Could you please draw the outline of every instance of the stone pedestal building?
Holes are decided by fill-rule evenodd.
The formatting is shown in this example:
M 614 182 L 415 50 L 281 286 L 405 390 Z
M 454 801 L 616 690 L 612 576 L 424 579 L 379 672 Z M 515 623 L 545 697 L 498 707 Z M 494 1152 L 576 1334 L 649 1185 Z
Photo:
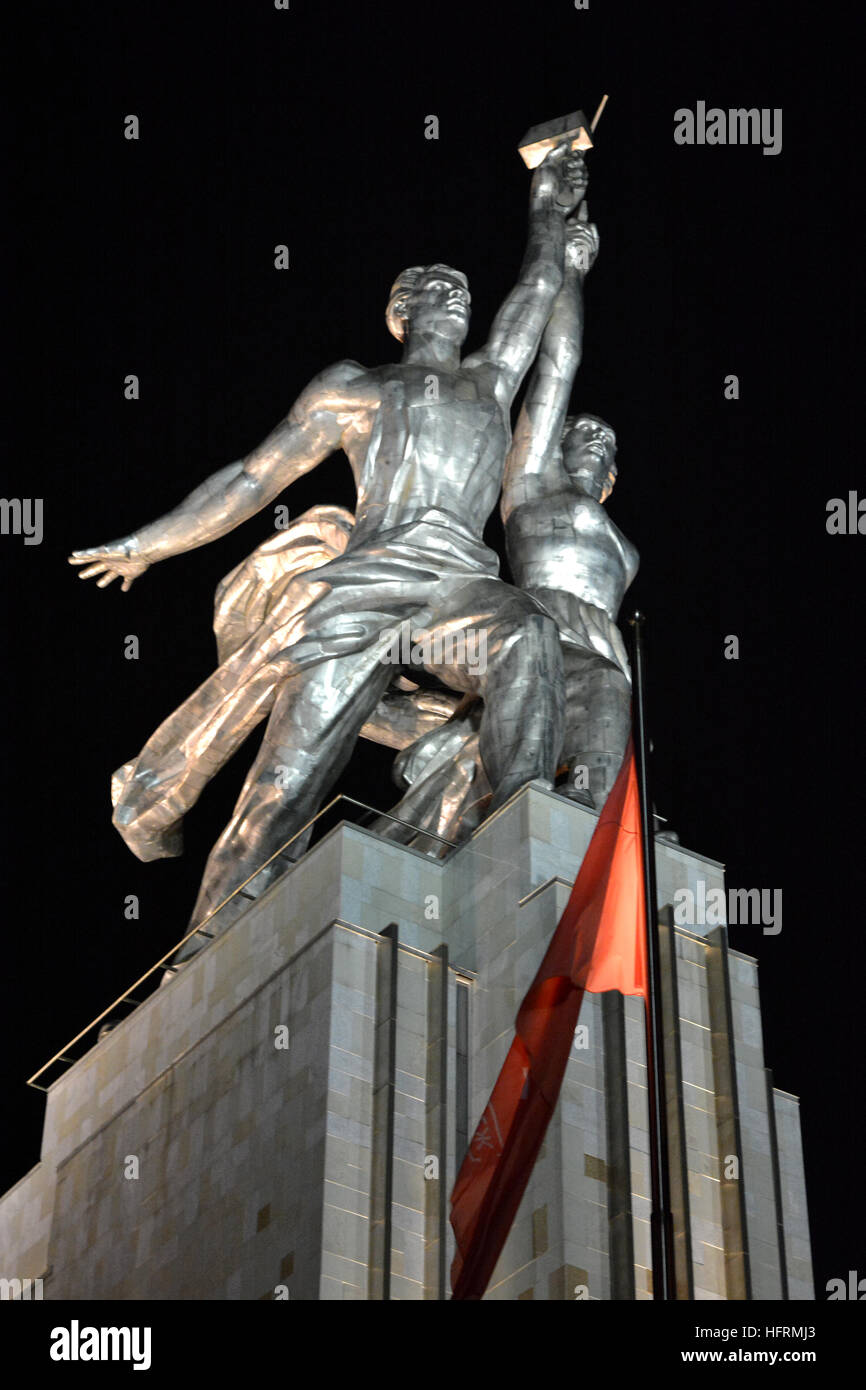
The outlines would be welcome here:
M 511 1041 L 515 1014 L 563 908 L 596 821 L 595 813 L 531 784 L 480 827 L 469 843 L 438 861 L 347 823 L 337 826 L 235 923 L 60 1076 L 48 1089 L 41 1161 L 0 1200 L 0 1270 L 9 1277 L 42 1279 L 45 1299 L 433 1299 L 446 1297 L 453 1245 L 446 1208 L 455 1173 Z M 674 928 L 669 909 L 678 888 L 724 887 L 721 865 L 662 840 L 656 857 L 666 983 L 668 1107 L 679 1297 L 693 1300 L 814 1298 L 797 1098 L 775 1088 L 764 1060 L 756 960 L 727 947 L 725 928 Z M 646 1299 L 651 1297 L 646 1080 L 642 1000 L 587 995 L 557 1111 L 487 1295 L 491 1299 Z

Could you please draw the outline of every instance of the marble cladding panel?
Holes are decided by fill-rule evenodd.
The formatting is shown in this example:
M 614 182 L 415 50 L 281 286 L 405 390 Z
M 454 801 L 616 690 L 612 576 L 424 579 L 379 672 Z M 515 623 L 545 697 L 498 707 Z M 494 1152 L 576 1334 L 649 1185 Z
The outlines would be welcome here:
M 45 1297 L 266 1298 L 283 1286 L 291 1298 L 368 1299 L 372 1172 L 378 933 L 391 921 L 400 932 L 392 1228 L 392 1298 L 431 1298 L 431 1199 L 425 1171 L 438 1096 L 430 1067 L 430 953 L 445 940 L 453 967 L 473 974 L 469 984 L 449 983 L 448 1070 L 452 1089 L 457 1068 L 457 990 L 469 991 L 469 1135 L 486 1102 L 512 1039 L 515 1014 L 564 907 L 597 818 L 592 812 L 531 785 L 489 819 L 468 844 L 441 862 L 346 824 L 334 830 L 225 932 L 60 1079 L 49 1092 L 41 1163 L 0 1201 L 0 1255 L 18 1277 L 38 1277 L 52 1264 Z M 561 1099 L 487 1296 L 545 1300 L 611 1297 L 608 1145 L 601 999 L 586 995 L 580 1021 L 587 1033 L 570 1054 Z M 676 932 L 682 1074 L 696 1299 L 725 1297 L 713 1067 L 703 928 Z M 729 955 L 746 1200 L 756 1297 L 778 1297 L 778 1249 L 756 964 L 749 956 Z M 625 1001 L 626 1075 L 636 1298 L 650 1298 L 648 1134 L 644 1022 L 641 1000 Z M 794 1098 L 775 1093 L 786 1253 L 791 1297 L 813 1297 L 798 1115 Z M 677 888 L 724 887 L 722 866 L 665 841 L 657 844 L 659 904 L 672 902 Z M 450 1106 L 443 1178 L 449 1190 L 460 1162 L 454 1105 Z M 279 1027 L 288 1028 L 289 1047 L 274 1046 Z
M 149 1085 L 140 1096 L 60 1162 L 49 1256 L 54 1273 L 46 1286 L 46 1298 L 262 1298 L 285 1284 L 290 1297 L 316 1297 L 321 1260 L 323 1217 L 322 1172 L 330 1113 L 324 1104 L 328 1087 L 332 943 L 328 935 L 315 941 L 288 967 L 270 980 Z
M 812 1301 L 815 1297 L 799 1112 L 799 1103 L 797 1098 L 775 1089 L 774 1097 L 788 1291 L 789 1300 Z

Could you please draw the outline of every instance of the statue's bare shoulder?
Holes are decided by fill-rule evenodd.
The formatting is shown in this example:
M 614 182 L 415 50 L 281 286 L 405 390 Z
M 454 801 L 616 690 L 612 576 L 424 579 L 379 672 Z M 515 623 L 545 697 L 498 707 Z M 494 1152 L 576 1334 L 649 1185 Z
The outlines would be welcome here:
M 351 359 L 343 359 L 327 367 L 317 374 L 298 398 L 292 412 L 298 419 L 311 412 L 322 411 L 335 413 L 354 408 L 365 409 L 375 408 L 381 401 L 381 377 L 377 369 L 370 369 Z

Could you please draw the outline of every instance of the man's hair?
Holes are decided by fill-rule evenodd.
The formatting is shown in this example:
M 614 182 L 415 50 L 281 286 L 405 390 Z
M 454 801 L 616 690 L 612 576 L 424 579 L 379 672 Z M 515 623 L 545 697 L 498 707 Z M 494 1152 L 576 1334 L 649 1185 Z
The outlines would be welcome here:
M 404 340 L 407 317 L 406 307 L 408 299 L 417 282 L 427 273 L 438 271 L 446 271 L 461 281 L 468 291 L 468 279 L 464 274 L 443 263 L 434 263 L 429 265 L 410 267 L 402 271 L 391 287 L 386 313 L 386 324 L 391 333 L 399 342 Z

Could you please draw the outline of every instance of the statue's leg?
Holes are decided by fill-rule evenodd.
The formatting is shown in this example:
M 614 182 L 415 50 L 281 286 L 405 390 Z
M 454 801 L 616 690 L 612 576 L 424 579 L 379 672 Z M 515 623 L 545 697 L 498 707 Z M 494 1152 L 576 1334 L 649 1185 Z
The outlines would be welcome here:
M 448 841 L 457 841 L 475 826 L 465 823 L 467 811 L 480 800 L 489 797 L 490 790 L 478 750 L 478 730 L 483 709 L 477 700 L 465 714 L 455 716 L 405 749 L 395 761 L 394 774 L 406 791 L 389 816 L 382 817 L 371 826 L 378 835 L 431 852 L 443 852 L 445 847 L 437 840 L 418 840 L 417 829 L 430 831 Z
M 250 899 L 259 896 L 305 849 L 308 836 L 302 837 L 260 874 L 255 872 L 313 817 L 350 756 L 360 731 L 393 675 L 393 667 L 382 663 L 376 648 L 328 660 L 289 678 L 277 693 L 259 754 L 248 774 L 231 819 L 210 854 L 191 921 L 198 924 L 248 878 L 256 876 L 219 915 L 216 924 L 221 931 L 243 911 Z M 193 937 L 177 958 L 182 961 L 202 944 Z
M 557 627 L 530 597 L 496 579 L 446 579 L 432 586 L 421 580 L 414 595 L 409 577 L 385 575 L 384 582 L 337 588 L 310 608 L 302 635 L 284 655 L 288 675 L 276 698 L 260 753 L 246 781 L 233 816 L 209 858 L 191 922 L 198 924 L 243 883 L 246 900 L 256 897 L 307 847 L 303 836 L 263 872 L 255 872 L 312 818 L 348 759 L 358 735 L 393 676 L 394 667 L 381 659 L 388 649 L 393 624 L 406 617 L 434 643 L 440 635 L 454 646 L 457 633 L 485 634 L 484 660 L 474 663 L 463 655 L 425 665 L 454 688 L 486 697 L 480 739 L 485 768 L 501 802 L 528 781 L 542 777 L 552 784 L 562 737 L 564 685 Z M 247 905 L 240 896 L 218 914 L 220 931 Z M 362 556 L 335 562 L 327 569 L 352 579 Z M 192 938 L 178 959 L 192 955 L 201 943 Z M 413 600 L 419 607 L 414 618 L 405 611 Z M 418 601 L 422 593 L 429 599 L 423 609 Z
M 564 644 L 563 651 L 566 675 L 567 705 L 567 728 L 564 751 L 568 767 L 568 776 L 562 791 L 575 800 L 588 801 L 598 809 L 602 807 L 620 769 L 631 725 L 631 686 L 623 671 L 595 653 Z
M 541 780 L 553 786 L 564 731 L 565 683 L 557 624 L 529 595 L 495 579 L 477 579 L 459 587 L 437 611 L 428 633 L 432 653 L 451 652 L 451 659 L 435 659 L 423 664 L 450 686 L 483 696 L 484 703 L 479 732 L 479 752 L 493 793 L 489 810 L 495 810 L 528 781 Z M 479 660 L 478 643 L 483 633 L 485 659 Z M 461 646 L 458 635 L 469 639 Z
M 181 820 L 194 805 L 206 786 L 270 710 L 281 671 L 273 660 L 290 641 L 316 590 L 303 574 L 293 581 L 266 621 L 157 728 L 136 759 L 124 765 L 112 778 L 113 823 L 133 853 L 145 862 L 182 853 Z

